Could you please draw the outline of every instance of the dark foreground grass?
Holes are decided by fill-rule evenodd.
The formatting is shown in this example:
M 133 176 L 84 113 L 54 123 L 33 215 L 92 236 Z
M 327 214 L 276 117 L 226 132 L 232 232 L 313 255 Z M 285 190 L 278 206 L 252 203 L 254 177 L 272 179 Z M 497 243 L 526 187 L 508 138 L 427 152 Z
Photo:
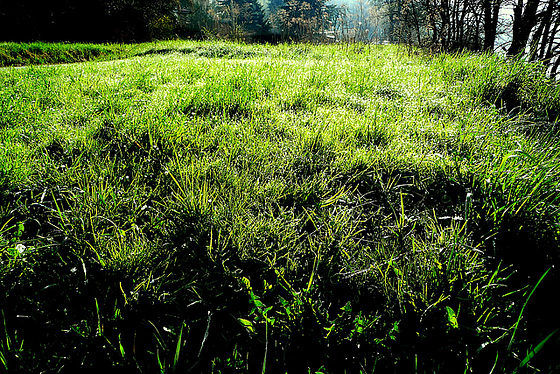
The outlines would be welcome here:
M 71 44 L 35 42 L 33 43 L 0 43 L 0 67 L 35 65 L 68 63 L 72 63 L 96 60 L 108 60 L 126 56 L 127 46 L 120 45 L 80 44 L 73 43 Z
M 487 56 L 410 57 L 394 47 L 281 45 L 275 47 L 214 43 L 170 43 L 138 46 L 134 58 L 119 61 L 0 70 L 0 273 L 2 297 L 0 327 L 0 370 L 12 372 L 80 372 L 117 368 L 131 372 L 343 372 L 494 373 L 550 372 L 558 369 L 559 325 L 550 303 L 556 292 L 560 214 L 558 192 L 560 147 L 557 134 L 560 88 L 544 78 L 541 67 Z

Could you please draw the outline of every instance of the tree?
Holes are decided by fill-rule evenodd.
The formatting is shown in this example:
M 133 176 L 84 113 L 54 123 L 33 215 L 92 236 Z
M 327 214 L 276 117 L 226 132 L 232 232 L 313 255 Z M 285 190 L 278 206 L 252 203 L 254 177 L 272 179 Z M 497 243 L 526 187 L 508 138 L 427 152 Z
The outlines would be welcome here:
M 328 23 L 328 15 L 326 11 L 325 0 L 286 0 L 278 13 L 278 17 L 282 26 L 284 37 L 291 38 L 295 40 L 301 40 L 306 39 L 310 40 L 322 34 L 326 28 Z
M 510 47 L 508 50 L 508 55 L 517 55 L 524 51 L 526 47 L 532 30 L 537 23 L 537 13 L 541 0 L 517 0 L 513 10 L 512 39 Z
M 502 14 L 503 8 L 508 5 L 507 0 L 372 0 L 388 9 L 385 16 L 389 23 L 393 34 L 392 39 L 411 45 L 429 48 L 438 51 L 466 50 L 475 51 L 493 51 L 502 28 L 509 39 L 506 53 L 510 56 L 523 55 L 526 59 L 540 61 L 547 66 L 549 75 L 556 75 L 560 66 L 560 0 L 513 0 L 513 18 L 509 24 Z
M 393 40 L 429 48 L 436 51 L 469 50 L 478 51 L 485 48 L 493 48 L 496 37 L 501 0 L 377 0 L 376 4 L 385 5 L 388 12 L 387 17 L 393 31 Z
M 124 41 L 143 41 L 161 37 L 166 37 L 169 32 L 170 23 L 173 24 L 175 17 L 174 13 L 180 7 L 180 3 L 176 0 L 103 0 L 108 17 L 107 26 L 112 27 L 115 38 Z
M 261 36 L 267 34 L 270 28 L 265 16 L 264 10 L 258 0 L 218 0 L 219 17 L 222 23 L 227 26 L 227 33 L 237 39 L 245 36 L 252 37 Z
M 380 35 L 379 30 L 379 18 L 376 12 L 378 7 L 370 4 L 367 0 L 357 0 L 353 4 L 347 5 L 343 5 L 338 9 L 338 14 L 330 16 L 335 33 L 344 41 L 357 42 L 362 42 L 367 43 L 375 39 L 379 40 Z M 328 5 L 327 12 L 331 13 Z
M 487 51 L 493 51 L 495 47 L 500 9 L 502 4 L 502 0 L 483 0 L 482 4 L 483 8 L 484 16 L 484 44 L 483 49 Z
M 195 36 L 200 37 L 209 30 L 215 29 L 216 18 L 209 0 L 180 0 L 178 9 L 177 10 L 177 17 L 179 25 L 180 33 L 183 36 Z
M 548 71 L 549 75 L 553 76 L 557 75 L 560 62 L 560 3 L 556 0 L 517 0 L 514 7 L 513 20 L 511 27 L 511 34 L 512 38 L 510 46 L 507 51 L 508 55 L 512 56 L 523 55 L 530 60 L 541 61 L 548 66 Z
M 267 18 L 271 27 L 273 32 L 279 34 L 281 33 L 282 27 L 281 21 L 279 17 L 279 12 L 285 4 L 283 0 L 268 0 L 267 5 Z

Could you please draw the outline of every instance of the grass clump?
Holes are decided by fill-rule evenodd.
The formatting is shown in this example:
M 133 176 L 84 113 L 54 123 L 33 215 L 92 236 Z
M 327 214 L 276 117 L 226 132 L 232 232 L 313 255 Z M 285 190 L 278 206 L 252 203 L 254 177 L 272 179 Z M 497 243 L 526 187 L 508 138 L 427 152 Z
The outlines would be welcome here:
M 520 58 L 508 61 L 503 57 L 498 55 L 480 56 L 466 55 L 452 58 L 449 62 L 445 56 L 440 57 L 446 69 L 445 74 L 450 80 L 463 82 L 467 93 L 478 103 L 488 103 L 509 113 L 529 113 L 545 122 L 554 123 L 558 118 L 560 103 L 560 93 L 556 82 L 546 77 L 546 69 L 540 62 L 527 62 Z
M 546 271 L 558 261 L 557 142 L 555 122 L 540 109 L 555 107 L 554 94 L 536 105 L 531 96 L 540 90 L 558 90 L 530 67 L 485 56 L 412 57 L 393 46 L 355 48 L 301 45 L 252 46 L 224 43 L 169 42 L 131 47 L 131 58 L 108 62 L 0 70 L 1 157 L 0 268 L 3 319 L 0 351 L 2 368 L 14 372 L 97 370 L 116 367 L 129 371 L 272 372 L 517 372 L 555 369 L 555 317 L 542 313 L 547 295 L 559 281 L 555 270 Z M 538 83 L 522 88 L 523 111 L 503 110 L 496 100 L 477 93 L 479 70 L 470 66 L 473 60 L 505 71 L 518 68 L 521 81 Z M 532 123 L 549 131 L 530 131 Z

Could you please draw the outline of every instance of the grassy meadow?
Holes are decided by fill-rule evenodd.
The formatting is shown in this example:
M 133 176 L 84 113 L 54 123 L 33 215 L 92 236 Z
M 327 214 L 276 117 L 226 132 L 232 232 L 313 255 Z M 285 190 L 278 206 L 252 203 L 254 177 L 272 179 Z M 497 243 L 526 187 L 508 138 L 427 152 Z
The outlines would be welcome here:
M 489 55 L 425 55 L 390 46 L 358 45 L 249 45 L 219 42 L 162 42 L 131 46 L 119 60 L 0 69 L 0 372 L 19 373 L 91 372 L 112 368 L 141 373 L 226 372 L 306 373 L 526 373 L 559 371 L 560 324 L 552 307 L 557 294 L 560 229 L 560 86 L 546 79 L 542 66 Z

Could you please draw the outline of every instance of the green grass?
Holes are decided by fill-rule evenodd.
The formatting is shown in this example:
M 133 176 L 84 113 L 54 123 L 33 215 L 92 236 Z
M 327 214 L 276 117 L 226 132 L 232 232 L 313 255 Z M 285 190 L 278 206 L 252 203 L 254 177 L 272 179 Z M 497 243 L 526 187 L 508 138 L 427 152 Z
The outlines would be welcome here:
M 104 60 L 117 58 L 124 55 L 127 49 L 126 46 L 118 45 L 80 44 L 57 44 L 40 42 L 28 43 L 0 43 L 0 67 L 12 66 L 33 65 L 50 64 L 71 63 L 95 60 Z
M 541 67 L 491 56 L 412 56 L 393 46 L 248 45 L 175 41 L 128 46 L 124 60 L 0 70 L 0 287 L 3 296 L 0 341 L 0 367 L 10 372 L 64 371 L 118 367 L 135 372 L 365 372 L 529 372 L 557 370 L 558 324 L 548 302 L 558 283 L 556 268 L 541 276 L 558 262 L 560 213 L 558 195 L 560 145 L 557 134 L 560 87 L 543 76 Z
M 181 41 L 150 42 L 139 44 L 95 44 L 73 43 L 50 43 L 40 42 L 26 43 L 0 42 L 0 67 L 15 67 L 35 65 L 79 63 L 89 61 L 106 61 L 139 56 L 162 55 L 174 53 L 212 58 L 236 58 L 245 59 L 272 55 L 290 57 L 297 57 L 311 55 L 316 52 L 308 46 L 301 46 L 293 48 L 272 48 L 226 43 L 228 42 L 206 43 L 185 43 Z

